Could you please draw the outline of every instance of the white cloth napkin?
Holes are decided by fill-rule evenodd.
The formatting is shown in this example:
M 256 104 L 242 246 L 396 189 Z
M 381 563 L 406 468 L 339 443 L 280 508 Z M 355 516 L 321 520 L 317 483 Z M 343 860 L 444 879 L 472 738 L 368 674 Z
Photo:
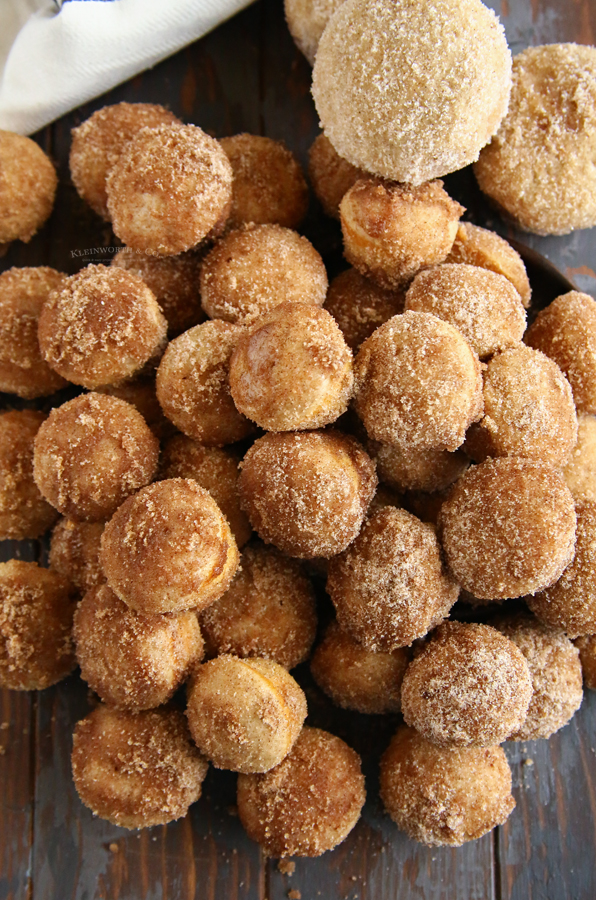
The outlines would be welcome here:
M 52 0 L 0 0 L 0 128 L 24 134 L 31 134 L 70 110 L 155 64 L 205 34 L 223 21 L 250 4 L 253 0 L 70 0 L 60 8 Z

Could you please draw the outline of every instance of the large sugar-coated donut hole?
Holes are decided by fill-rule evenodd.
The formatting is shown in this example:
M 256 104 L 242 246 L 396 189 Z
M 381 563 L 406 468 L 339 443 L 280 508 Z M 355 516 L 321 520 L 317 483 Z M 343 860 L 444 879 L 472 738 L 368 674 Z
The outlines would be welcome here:
M 366 173 L 354 166 L 338 154 L 326 136 L 322 132 L 314 141 L 309 151 L 309 177 L 316 195 L 320 202 L 326 215 L 336 219 L 340 219 L 339 206 L 342 198 L 358 179 L 366 177 Z
M 506 277 L 513 285 L 521 296 L 523 305 L 527 308 L 530 304 L 532 292 L 523 259 L 508 242 L 496 233 L 468 222 L 461 222 L 458 228 L 455 240 L 446 262 L 451 263 L 463 263 L 488 269 Z
M 56 525 L 52 532 L 50 545 L 49 560 L 50 568 L 69 580 L 81 595 L 103 583 L 105 579 L 99 560 L 101 537 L 105 522 L 77 522 L 63 517 Z
M 0 188 L 0 245 L 18 239 L 27 243 L 48 218 L 52 210 L 57 186 L 57 178 L 54 166 L 50 159 L 36 143 L 31 139 L 9 131 L 0 130 L 0 168 L 2 172 L 2 182 Z
M 377 328 L 394 315 L 403 312 L 404 296 L 401 290 L 390 291 L 380 287 L 360 274 L 356 269 L 350 268 L 336 276 L 330 284 L 324 307 L 335 319 L 341 330 L 347 345 L 355 352 L 360 346 Z
M 578 436 L 577 443 L 563 469 L 563 476 L 575 500 L 596 500 L 596 416 L 588 414 L 578 414 Z

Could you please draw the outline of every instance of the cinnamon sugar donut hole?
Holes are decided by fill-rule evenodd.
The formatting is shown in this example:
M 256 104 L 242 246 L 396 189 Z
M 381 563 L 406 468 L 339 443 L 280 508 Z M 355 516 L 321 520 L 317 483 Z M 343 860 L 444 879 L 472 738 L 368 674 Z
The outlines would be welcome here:
M 331 698 L 335 705 L 365 714 L 381 714 L 400 712 L 401 683 L 410 658 L 410 652 L 404 648 L 399 648 L 390 653 L 369 651 L 353 639 L 333 621 L 328 628 L 321 643 L 316 648 L 310 663 L 310 670 L 319 687 Z
M 114 232 L 128 247 L 165 256 L 176 255 L 194 247 L 223 228 L 230 210 L 232 195 L 232 167 L 220 144 L 195 125 L 175 124 L 143 129 L 126 145 L 106 179 L 107 203 Z
M 558 297 L 545 309 L 541 311 L 525 335 L 525 342 L 535 349 L 540 350 L 554 360 L 569 380 L 578 412 L 596 414 L 596 301 L 589 295 L 576 291 L 572 291 Z
M 0 686 L 14 690 L 42 690 L 66 677 L 76 666 L 71 636 L 75 600 L 72 588 L 68 581 L 56 573 L 39 567 L 36 563 L 13 559 L 0 564 Z
M 484 374 L 484 418 L 471 427 L 466 437 L 465 450 L 477 462 L 489 456 L 517 456 L 537 459 L 555 466 L 560 466 L 568 459 L 577 440 L 577 419 L 571 386 L 555 362 L 541 353 L 520 344 L 495 356 L 489 361 Z
M 497 826 L 503 824 L 515 807 L 515 800 L 511 794 L 512 774 L 502 747 L 438 747 L 407 726 L 401 725 L 381 759 L 380 780 L 380 796 L 388 813 L 401 831 L 405 831 L 410 838 L 428 846 L 461 846 L 468 841 L 476 840 Z
M 176 710 L 167 708 L 140 712 L 120 710 L 100 704 L 88 716 L 77 723 L 73 737 L 72 770 L 75 787 L 81 800 L 96 815 L 120 827 L 135 829 L 168 823 L 186 815 L 190 805 L 200 798 L 202 783 L 208 771 L 208 764 L 191 742 L 184 716 Z
M 361 169 L 354 166 L 338 154 L 325 134 L 321 133 L 312 144 L 309 151 L 309 177 L 315 193 L 321 204 L 326 215 L 339 220 L 340 216 L 339 207 L 342 198 L 358 179 L 366 178 L 366 173 Z
M 355 360 L 355 391 L 354 406 L 370 437 L 381 442 L 406 446 L 411 450 L 456 450 L 463 443 L 467 428 L 482 416 L 482 378 L 478 357 L 458 330 L 451 325 L 428 313 L 407 311 L 402 315 L 394 316 L 376 330 L 362 345 Z
M 392 290 L 403 286 L 424 267 L 435 265 L 444 261 L 451 249 L 457 232 L 459 219 L 465 210 L 444 191 L 442 181 L 433 181 L 415 188 L 410 184 L 387 183 L 369 176 L 358 180 L 343 197 L 339 206 L 344 246 L 344 256 L 360 273 L 372 279 L 381 287 Z
M 458 328 L 481 359 L 485 359 L 520 342 L 526 327 L 526 317 L 520 295 L 508 279 L 487 269 L 461 263 L 449 263 L 424 270 L 415 277 L 406 294 L 405 309 L 430 313 Z
M 520 295 L 525 309 L 529 307 L 531 299 L 531 287 L 523 260 L 514 248 L 503 238 L 494 232 L 467 222 L 460 222 L 455 240 L 446 261 L 448 263 L 463 263 L 487 269 L 504 276 L 511 282 Z
M 0 187 L 0 245 L 19 239 L 27 243 L 46 221 L 52 211 L 57 184 L 57 175 L 52 161 L 32 139 L 9 131 L 0 130 L 0 169 L 2 173 L 2 183 Z
M 219 142 L 231 163 L 233 175 L 232 206 L 227 225 L 234 228 L 247 223 L 264 224 L 276 224 L 289 228 L 298 228 L 307 213 L 309 202 L 308 188 L 300 164 L 294 155 L 283 143 L 264 136 L 243 133 L 230 137 L 222 138 Z
M 0 414 L 0 540 L 13 539 L 17 540 L 38 538 L 53 525 L 57 518 L 57 512 L 43 497 L 34 481 L 33 466 L 34 440 L 39 428 L 46 418 L 43 413 L 31 410 L 5 412 Z
M 237 804 L 240 819 L 250 838 L 258 842 L 268 856 L 277 857 L 297 856 L 302 857 L 315 857 L 335 847 L 344 840 L 357 823 L 366 798 L 365 785 L 359 755 L 339 738 L 318 728 L 304 727 L 291 751 L 279 765 L 266 774 L 240 775 L 238 779 Z
M 413 450 L 406 446 L 370 442 L 368 449 L 377 466 L 377 473 L 380 481 L 399 493 L 408 490 L 431 492 L 444 490 L 459 478 L 468 467 L 470 459 L 460 450 L 450 452 L 442 450 Z
M 579 414 L 578 418 L 578 438 L 569 458 L 562 470 L 564 478 L 575 500 L 596 500 L 596 417 L 588 414 Z
M 119 158 L 127 143 L 135 137 L 142 128 L 158 126 L 164 124 L 181 124 L 178 118 L 162 106 L 155 104 L 122 102 L 99 109 L 79 126 L 73 129 L 69 161 L 71 178 L 80 197 L 100 216 L 108 222 L 110 218 L 107 203 L 106 180 L 109 173 Z
M 353 386 L 353 360 L 340 329 L 330 313 L 313 305 L 301 303 L 283 303 L 256 319 L 250 328 L 241 335 L 231 357 L 229 378 L 231 394 L 237 409 L 265 430 L 278 432 L 316 429 L 332 423 L 347 409 Z
M 584 687 L 592 690 L 596 689 L 596 635 L 590 635 L 588 636 L 581 636 L 573 641 L 579 652 Z
M 344 550 L 358 534 L 377 485 L 374 464 L 355 439 L 332 431 L 322 432 L 268 434 L 254 443 L 242 461 L 239 485 L 242 504 L 254 528 L 266 543 L 271 543 L 290 556 L 304 558 L 322 557 L 329 558 Z
M 319 41 L 328 21 L 344 0 L 292 0 L 284 0 L 284 8 L 286 20 L 289 30 L 297 46 L 312 66 L 314 62 Z
M 142 375 L 130 381 L 126 381 L 119 384 L 98 388 L 97 393 L 105 394 L 123 400 L 131 405 L 142 415 L 153 434 L 160 440 L 166 439 L 177 432 L 174 426 L 165 416 L 157 399 L 155 379 Z
M 170 342 L 157 370 L 156 383 L 157 396 L 165 416 L 184 434 L 207 446 L 221 446 L 241 440 L 253 433 L 256 427 L 237 410 L 231 397 L 228 376 L 230 358 L 243 332 L 241 327 L 222 321 L 213 321 L 197 325 Z
M 210 653 L 216 655 L 227 653 L 241 658 L 258 657 L 271 659 L 289 670 L 307 659 L 316 634 L 317 620 L 314 590 L 298 562 L 287 558 L 274 548 L 255 543 L 246 547 L 241 557 L 239 569 L 228 591 L 201 615 L 201 626 Z
M 249 540 L 252 530 L 246 514 L 241 508 L 238 486 L 240 454 L 229 448 L 223 449 L 203 446 L 184 435 L 175 435 L 163 446 L 160 465 L 160 477 L 164 479 L 179 478 L 191 478 L 209 492 L 226 518 L 239 548 Z
M 34 479 L 43 496 L 62 514 L 74 519 L 93 521 L 104 520 L 114 513 L 127 496 L 150 482 L 157 471 L 159 443 L 135 408 L 120 399 L 95 393 L 81 395 L 53 410 L 41 426 L 35 439 L 34 460 Z
M 495 629 L 486 625 L 449 622 L 439 626 L 406 670 L 402 685 L 402 711 L 406 724 L 412 726 L 428 740 L 440 746 L 489 747 L 500 743 L 520 728 L 525 720 L 532 696 L 532 678 L 524 655 L 514 643 Z
M 576 519 L 573 499 L 559 471 L 541 461 L 512 457 L 487 460 L 471 468 L 456 482 L 449 497 L 442 507 L 440 516 L 443 546 L 450 569 L 463 588 L 479 599 L 515 598 L 541 590 L 556 582 L 574 556 Z
M 324 305 L 325 309 L 333 316 L 342 332 L 346 344 L 354 351 L 381 325 L 394 315 L 403 312 L 404 302 L 403 292 L 398 290 L 387 291 L 361 275 L 356 269 L 351 268 L 337 275 L 331 282 Z
M 87 592 L 78 605 L 74 616 L 73 635 L 82 678 L 101 699 L 113 707 L 134 710 L 150 709 L 166 703 L 188 676 L 193 666 L 201 661 L 203 654 L 203 642 L 196 613 L 191 610 L 174 614 L 144 616 L 130 610 L 105 583 Z
M 139 277 L 130 272 L 102 265 L 89 265 L 78 273 L 68 278 L 62 287 L 53 292 L 43 306 L 39 320 L 38 337 L 42 355 L 51 368 L 69 381 L 90 389 L 115 384 L 134 375 L 155 355 L 159 353 L 165 344 L 167 324 L 152 293 Z
M 168 338 L 172 338 L 205 320 L 205 315 L 202 309 L 199 284 L 201 263 L 201 254 L 191 251 L 172 257 L 161 257 L 136 251 L 125 246 L 114 256 L 111 265 L 133 273 L 141 278 L 154 295 L 167 322 Z
M 335 607 L 339 625 L 369 651 L 390 653 L 398 648 L 409 646 L 416 639 L 422 637 L 446 617 L 457 599 L 459 588 L 443 566 L 440 547 L 433 528 L 402 509 L 386 507 L 368 519 L 353 544 L 330 562 L 326 589 Z
M 79 593 L 83 594 L 101 584 L 105 581 L 99 558 L 101 537 L 105 522 L 77 522 L 63 517 L 56 525 L 51 536 L 49 556 L 49 564 L 51 569 L 69 580 Z
M 149 485 L 123 503 L 105 527 L 101 541 L 100 561 L 109 586 L 130 608 L 143 615 L 178 612 L 189 608 L 204 609 L 226 591 L 236 571 L 239 557 L 236 545 L 228 524 L 211 495 L 193 480 L 176 478 Z
M 201 270 L 201 293 L 203 307 L 208 316 L 237 324 L 247 324 L 286 301 L 321 306 L 325 299 L 328 283 L 325 267 L 319 254 L 308 240 L 291 229 L 272 224 L 259 225 L 247 225 L 228 234 L 218 242 L 206 257 Z
M 41 311 L 51 292 L 62 287 L 67 280 L 67 276 L 48 267 L 11 268 L 0 275 L 0 390 L 28 399 L 46 396 L 65 386 L 67 382 L 49 367 L 41 354 L 38 339 L 38 322 Z
M 229 655 L 223 655 L 195 668 L 188 697 L 187 716 L 192 737 L 201 751 L 217 767 L 245 773 L 260 773 L 269 771 L 286 757 L 298 737 L 307 713 L 306 699 L 302 690 L 297 683 L 282 666 L 268 659 L 242 659 Z

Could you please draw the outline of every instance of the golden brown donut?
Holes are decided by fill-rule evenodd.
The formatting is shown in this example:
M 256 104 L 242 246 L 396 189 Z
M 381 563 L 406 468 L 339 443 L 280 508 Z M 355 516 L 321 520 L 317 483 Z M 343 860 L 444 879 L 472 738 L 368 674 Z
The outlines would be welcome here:
M 339 206 L 344 246 L 344 256 L 361 274 L 370 278 L 380 286 L 390 290 L 402 287 L 423 268 L 443 262 L 451 249 L 457 232 L 459 218 L 465 210 L 444 191 L 442 181 L 433 181 L 418 187 L 407 184 L 388 183 L 369 176 L 356 181 L 343 197 Z
M 67 580 L 55 573 L 39 567 L 36 563 L 13 559 L 0 564 L 0 686 L 14 690 L 42 690 L 66 677 L 76 666 L 71 634 L 75 600 L 73 589 Z
M 307 213 L 309 202 L 308 188 L 300 164 L 294 155 L 283 143 L 264 136 L 243 133 L 224 138 L 219 141 L 231 164 L 233 173 L 232 208 L 227 222 L 228 226 L 237 227 L 243 224 L 276 224 L 289 228 L 298 228 Z
M 321 729 L 304 727 L 292 750 L 279 766 L 265 774 L 240 775 L 238 779 L 237 805 L 240 819 L 250 838 L 258 842 L 268 856 L 288 856 L 315 857 L 335 847 L 344 840 L 357 823 L 366 796 L 359 755 L 339 738 Z
M 311 304 L 287 302 L 258 317 L 240 337 L 231 357 L 229 376 L 231 395 L 238 410 L 265 430 L 279 432 L 316 429 L 332 423 L 347 409 L 353 386 L 353 358 L 340 329 L 330 313 Z
M 596 500 L 596 417 L 589 414 L 578 414 L 578 438 L 577 443 L 563 469 L 563 476 L 575 500 Z
M 339 206 L 343 197 L 359 178 L 366 177 L 366 173 L 361 169 L 354 166 L 338 154 L 324 133 L 320 133 L 309 149 L 309 177 L 315 193 L 321 204 L 326 215 L 339 220 Z
M 463 263 L 487 269 L 504 276 L 511 282 L 521 296 L 524 307 L 528 309 L 531 299 L 531 287 L 523 259 L 506 240 L 494 232 L 467 222 L 460 222 L 455 240 L 446 261 L 450 263 Z
M 229 448 L 223 449 L 203 446 L 185 435 L 175 435 L 163 446 L 160 464 L 160 477 L 165 479 L 178 478 L 192 478 L 210 493 L 226 518 L 239 548 L 249 540 L 252 530 L 246 514 L 241 508 L 238 486 L 240 454 Z
M 556 298 L 546 309 L 542 310 L 526 333 L 524 341 L 532 347 L 541 351 L 554 360 L 569 380 L 578 412 L 596 413 L 596 301 L 588 295 L 577 291 L 572 291 Z
M 465 450 L 477 462 L 489 456 L 515 456 L 538 459 L 557 467 L 565 463 L 577 441 L 577 419 L 571 387 L 556 363 L 540 352 L 520 344 L 496 355 L 489 361 L 484 373 L 484 416 L 479 423 L 472 425 L 466 437 Z
M 478 839 L 498 825 L 503 824 L 516 806 L 511 793 L 512 775 L 504 750 L 499 747 L 438 747 L 407 726 L 401 725 L 381 759 L 380 794 L 386 810 L 399 828 L 407 833 L 409 837 L 429 846 L 460 846 L 468 841 Z
M 514 598 L 541 590 L 555 583 L 574 556 L 576 519 L 573 499 L 559 471 L 540 461 L 513 457 L 488 460 L 471 468 L 459 479 L 441 510 L 442 543 L 450 569 L 463 588 L 479 599 Z
M 186 815 L 190 805 L 199 799 L 208 764 L 191 742 L 184 716 L 176 710 L 166 708 L 140 712 L 122 711 L 100 704 L 88 716 L 77 723 L 73 738 L 72 769 L 75 786 L 81 800 L 97 816 L 121 827 L 135 829 L 164 824 Z
M 107 176 L 118 159 L 127 143 L 135 137 L 142 128 L 158 126 L 164 124 L 181 124 L 178 118 L 162 106 L 156 104 L 123 102 L 117 104 L 105 106 L 95 112 L 79 126 L 73 129 L 69 161 L 71 178 L 79 195 L 102 219 L 110 220 L 107 204 L 106 182 Z
M 325 299 L 328 283 L 325 267 L 319 254 L 308 240 L 291 229 L 272 224 L 244 226 L 231 232 L 219 241 L 206 257 L 201 270 L 201 293 L 203 307 L 208 316 L 237 324 L 247 324 L 283 302 L 300 302 L 321 306 Z
M 476 266 L 459 263 L 449 263 L 423 270 L 414 279 L 406 294 L 405 309 L 433 314 L 457 328 L 464 336 L 481 359 L 485 359 L 520 342 L 526 327 L 526 317 L 520 295 L 510 281 L 504 276 Z
M 0 275 L 0 390 L 28 399 L 46 396 L 65 386 L 67 382 L 49 367 L 41 355 L 38 339 L 38 321 L 43 306 L 52 290 L 60 288 L 66 281 L 67 276 L 48 267 L 11 268 Z
M 63 517 L 52 530 L 49 555 L 49 564 L 51 569 L 69 580 L 79 593 L 83 594 L 103 583 L 105 579 L 99 559 L 101 537 L 105 522 L 77 522 Z
M 314 64 L 319 41 L 329 19 L 345 0 L 284 0 L 284 8 L 287 25 L 294 41 L 310 64 Z
M 327 629 L 322 641 L 316 648 L 310 663 L 311 672 L 318 685 L 338 706 L 366 714 L 379 714 L 400 712 L 401 683 L 410 658 L 410 652 L 405 648 L 398 648 L 390 653 L 368 650 L 354 640 L 333 621 Z
M 157 397 L 165 415 L 173 424 L 189 437 L 207 446 L 220 446 L 236 442 L 250 435 L 255 429 L 253 424 L 237 410 L 231 397 L 228 377 L 230 357 L 242 333 L 242 327 L 221 321 L 213 321 L 197 325 L 170 342 L 157 370 L 156 383 Z
M 450 452 L 442 450 L 414 450 L 407 446 L 384 444 L 370 441 L 368 449 L 377 466 L 377 473 L 380 481 L 399 493 L 408 490 L 430 492 L 441 491 L 448 487 L 460 477 L 469 465 L 469 458 L 460 450 Z
M 334 277 L 329 287 L 324 307 L 335 319 L 341 330 L 348 346 L 354 351 L 381 325 L 394 315 L 403 312 L 404 298 L 403 292 L 398 290 L 388 291 L 379 287 L 373 282 L 363 276 L 353 267 Z
M 298 737 L 307 713 L 306 699 L 302 690 L 285 668 L 270 659 L 242 659 L 229 655 L 222 655 L 195 668 L 188 696 L 187 715 L 191 736 L 201 751 L 217 767 L 245 773 L 260 773 L 269 771 L 286 757 Z
M 289 559 L 274 548 L 254 543 L 246 547 L 241 557 L 239 569 L 227 592 L 201 615 L 201 626 L 209 651 L 214 655 L 226 653 L 242 658 L 258 657 L 271 659 L 290 670 L 308 657 L 316 633 L 317 621 L 315 597 L 311 583 L 296 560 Z
M 177 612 L 192 608 L 202 610 L 226 591 L 236 571 L 239 557 L 236 545 L 228 524 L 211 495 L 193 480 L 176 478 L 149 485 L 124 502 L 106 525 L 102 535 L 100 559 L 108 584 L 126 604 L 141 615 Z
M 584 687 L 590 689 L 596 689 L 596 635 L 582 636 L 574 640 L 574 644 L 578 648 L 581 664 Z
M 593 170 L 593 161 L 596 150 L 596 48 L 569 43 L 529 47 L 513 59 L 513 85 L 507 114 L 491 143 L 482 151 L 474 169 L 481 190 L 524 229 L 541 234 L 565 234 L 575 229 L 587 228 L 596 224 L 596 176 Z
M 38 538 L 53 525 L 57 518 L 56 510 L 44 499 L 33 478 L 33 463 L 34 441 L 39 428 L 45 419 L 45 414 L 32 410 L 2 412 L 0 415 L 0 540 L 13 539 L 17 540 Z
M 34 141 L 27 137 L 8 131 L 0 130 L 0 169 L 2 173 L 2 180 L 0 188 L 0 245 L 18 239 L 28 243 L 32 237 L 45 222 L 52 211 L 57 184 L 56 172 L 52 161 Z
M 90 265 L 68 278 L 62 287 L 53 292 L 43 306 L 39 320 L 38 337 L 42 355 L 51 368 L 67 380 L 91 389 L 116 383 L 134 375 L 155 355 L 159 353 L 165 343 L 167 325 L 153 294 L 139 277 L 130 272 L 102 265 Z
M 388 653 L 400 647 L 410 646 L 416 638 L 421 638 L 446 617 L 457 598 L 459 589 L 454 580 L 445 572 L 434 528 L 402 509 L 387 507 L 368 519 L 354 542 L 345 552 L 331 560 L 328 571 L 327 590 L 335 607 L 339 625 L 368 650 Z
M 377 484 L 373 463 L 355 439 L 332 431 L 320 432 L 269 434 L 255 442 L 242 461 L 239 485 L 242 504 L 254 528 L 266 543 L 271 543 L 290 556 L 305 558 L 320 557 L 329 558 L 344 550 L 358 534 Z
M 370 437 L 381 442 L 406 446 L 411 450 L 455 450 L 462 444 L 468 427 L 482 415 L 482 379 L 478 357 L 458 330 L 451 325 L 430 314 L 408 311 L 402 315 L 394 316 L 376 330 L 362 345 L 355 360 L 355 393 L 354 406 Z
M 444 747 L 490 747 L 500 743 L 519 729 L 526 718 L 533 691 L 531 674 L 523 653 L 514 643 L 494 628 L 480 624 L 449 622 L 439 626 L 406 670 L 402 685 L 402 710 L 405 722 L 421 733 L 427 740 Z
M 230 209 L 232 194 L 232 170 L 228 159 L 218 142 L 195 125 L 174 125 L 142 129 L 125 147 L 106 178 L 107 204 L 114 232 L 128 247 L 165 256 L 176 255 L 194 247 L 224 226 Z
M 35 439 L 34 466 L 35 481 L 44 497 L 64 515 L 77 520 L 97 521 L 108 519 L 127 497 L 151 481 L 157 470 L 159 443 L 135 408 L 120 399 L 95 393 L 81 395 L 52 410 L 49 417 L 41 426 Z
M 189 675 L 193 667 L 203 657 L 203 641 L 196 613 L 192 610 L 171 614 L 146 616 L 137 614 L 121 601 L 107 585 L 103 584 L 88 591 L 79 603 L 74 616 L 73 635 L 82 678 L 103 701 L 113 707 L 134 710 L 150 709 L 165 704 Z

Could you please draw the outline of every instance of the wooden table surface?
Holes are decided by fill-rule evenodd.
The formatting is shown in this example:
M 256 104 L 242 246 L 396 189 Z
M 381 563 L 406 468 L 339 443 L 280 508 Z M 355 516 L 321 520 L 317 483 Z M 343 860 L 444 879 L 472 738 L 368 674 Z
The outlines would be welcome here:
M 550 740 L 505 747 L 512 765 L 517 808 L 504 827 L 460 849 L 428 849 L 405 838 L 382 812 L 377 793 L 377 761 L 396 725 L 397 718 L 366 717 L 333 710 L 309 678 L 307 670 L 296 673 L 308 694 L 309 723 L 332 729 L 363 754 L 369 798 L 360 822 L 341 847 L 315 860 L 297 860 L 294 874 L 286 876 L 245 836 L 235 812 L 235 777 L 210 770 L 203 797 L 183 821 L 134 834 L 96 819 L 80 804 L 72 784 L 69 762 L 73 725 L 88 709 L 87 689 L 77 676 L 41 693 L 2 692 L 0 720 L 0 900 L 192 900 L 282 900 L 293 889 L 305 900 L 531 900 L 591 900 L 596 897 L 596 696 L 588 695 L 573 722 Z M 0 266 L 48 264 L 70 273 L 91 262 L 110 261 L 114 240 L 109 228 L 84 207 L 69 180 L 67 163 L 71 128 L 104 104 L 122 101 L 152 101 L 166 104 L 178 115 L 219 137 L 245 131 L 283 139 L 303 162 L 319 125 L 309 92 L 310 70 L 287 34 L 280 0 L 261 0 L 204 39 L 46 128 L 37 138 L 59 165 L 60 187 L 52 219 L 29 245 L 13 244 Z M 528 45 L 561 41 L 596 43 L 596 0 L 495 0 L 489 3 L 501 16 L 514 54 Z M 469 169 L 446 178 L 447 189 L 468 208 L 468 216 L 542 252 L 580 288 L 596 296 L 596 229 L 553 239 L 509 232 L 479 194 Z M 304 231 L 325 255 L 337 253 L 339 229 L 322 218 L 314 202 Z M 4 542 L 1 558 L 45 559 L 46 548 L 38 542 Z M 4 406 L 23 406 L 6 396 Z

